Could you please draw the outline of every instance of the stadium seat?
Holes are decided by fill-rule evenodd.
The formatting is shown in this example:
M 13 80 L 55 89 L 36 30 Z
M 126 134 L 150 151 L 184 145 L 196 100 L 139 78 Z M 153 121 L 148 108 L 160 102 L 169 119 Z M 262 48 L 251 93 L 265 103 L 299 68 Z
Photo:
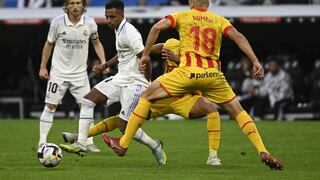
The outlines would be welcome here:
M 89 6 L 96 7 L 100 6 L 104 6 L 106 3 L 106 1 L 104 0 L 90 0 L 89 2 Z
M 168 5 L 168 0 L 148 0 L 147 3 L 148 1 L 147 5 L 150 6 L 155 6 Z
M 16 8 L 18 3 L 18 1 L 16 0 L 4 0 L 3 5 L 3 7 L 8 8 Z
M 139 6 L 139 1 L 137 0 L 123 0 L 123 2 L 126 8 L 126 6 Z

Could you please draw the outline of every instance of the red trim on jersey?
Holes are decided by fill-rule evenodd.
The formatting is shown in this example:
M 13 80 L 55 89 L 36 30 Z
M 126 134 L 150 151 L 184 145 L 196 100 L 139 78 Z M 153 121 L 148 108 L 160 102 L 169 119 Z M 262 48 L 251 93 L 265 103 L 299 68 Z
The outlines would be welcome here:
M 223 31 L 224 36 L 227 37 L 228 37 L 227 33 L 228 31 L 229 30 L 234 28 L 234 26 L 230 25 L 226 27 Z
M 194 8 L 194 9 L 199 11 L 202 12 L 206 12 L 207 10 L 207 8 L 203 7 L 197 7 L 199 8 Z
M 224 102 L 218 104 L 225 104 L 229 102 L 230 102 L 236 98 L 236 96 L 235 96 L 229 100 L 228 100 Z
M 218 70 L 221 71 L 221 62 L 218 58 L 217 62 L 218 66 Z
M 221 132 L 221 130 L 208 130 L 208 132 Z
M 165 18 L 169 19 L 171 22 L 171 28 L 174 28 L 175 26 L 175 22 L 173 16 L 169 15 L 165 16 Z
M 211 57 L 206 57 L 207 62 L 208 64 L 208 68 L 213 68 L 214 66 L 213 61 Z
M 202 60 L 200 55 L 196 53 L 195 56 L 196 57 L 197 65 L 198 67 L 202 67 Z
M 131 113 L 134 114 L 134 115 L 143 119 L 147 119 L 139 115 L 134 112 Z
M 250 132 L 246 135 L 250 135 L 252 133 L 256 133 L 256 131 L 254 130 Z
M 165 88 L 161 82 L 159 82 L 160 86 L 168 93 L 168 95 L 172 97 L 172 94 Z
M 241 129 L 245 129 L 243 128 L 250 123 L 253 123 L 253 121 L 249 121 L 245 123 L 241 128 Z
M 188 52 L 184 55 L 186 55 L 186 66 L 191 66 L 191 60 L 190 53 Z

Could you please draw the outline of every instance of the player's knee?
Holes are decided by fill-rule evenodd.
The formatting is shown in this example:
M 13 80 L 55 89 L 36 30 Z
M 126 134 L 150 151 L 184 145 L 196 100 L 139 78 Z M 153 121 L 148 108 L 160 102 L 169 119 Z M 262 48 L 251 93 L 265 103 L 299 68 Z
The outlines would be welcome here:
M 88 99 L 84 98 L 82 98 L 81 103 L 81 107 L 88 108 L 94 108 L 96 104 Z
M 202 97 L 198 99 L 200 106 L 200 107 L 203 113 L 207 115 L 208 114 L 215 112 L 217 112 L 218 111 L 216 107 L 212 102 L 207 99 L 203 97 Z
M 57 107 L 57 105 L 46 103 L 46 106 L 49 110 L 54 111 Z

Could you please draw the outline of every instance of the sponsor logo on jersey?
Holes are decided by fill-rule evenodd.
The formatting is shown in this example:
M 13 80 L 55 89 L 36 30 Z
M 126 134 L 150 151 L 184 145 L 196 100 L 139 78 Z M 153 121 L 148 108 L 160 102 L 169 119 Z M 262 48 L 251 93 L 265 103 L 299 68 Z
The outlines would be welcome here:
M 195 78 L 196 80 L 200 78 L 202 79 L 205 78 L 213 78 L 222 79 L 223 77 L 223 75 L 219 73 L 215 72 L 208 72 L 204 73 L 191 73 L 190 75 L 190 79 L 191 79 Z

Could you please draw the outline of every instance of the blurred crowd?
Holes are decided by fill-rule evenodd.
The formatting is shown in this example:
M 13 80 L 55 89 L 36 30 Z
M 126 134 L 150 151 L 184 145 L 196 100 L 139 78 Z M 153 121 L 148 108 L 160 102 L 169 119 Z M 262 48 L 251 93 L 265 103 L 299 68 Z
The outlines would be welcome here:
M 209 0 L 212 5 L 225 6 L 253 5 L 271 5 L 292 4 L 320 4 L 320 0 Z M 19 8 L 29 8 L 58 7 L 62 7 L 64 0 L 0 0 L 0 7 Z M 175 6 L 188 5 L 188 0 L 123 0 L 126 7 L 135 6 Z M 87 2 L 89 6 L 104 6 L 107 0 L 88 0 Z
M 257 120 L 262 119 L 266 119 L 266 113 L 272 113 L 272 119 L 281 120 L 286 120 L 285 114 L 289 111 L 290 107 L 298 107 L 300 102 L 303 102 L 310 98 L 310 105 L 317 106 L 320 101 L 318 97 L 320 92 L 320 60 L 315 61 L 314 67 L 309 74 L 309 78 L 302 70 L 298 60 L 281 60 L 281 58 L 275 57 L 269 57 L 264 63 L 265 71 L 265 78 L 261 81 L 257 81 L 251 77 L 251 63 L 245 56 L 239 61 L 229 62 L 225 74 L 231 85 L 238 95 L 239 100 L 245 109 Z

